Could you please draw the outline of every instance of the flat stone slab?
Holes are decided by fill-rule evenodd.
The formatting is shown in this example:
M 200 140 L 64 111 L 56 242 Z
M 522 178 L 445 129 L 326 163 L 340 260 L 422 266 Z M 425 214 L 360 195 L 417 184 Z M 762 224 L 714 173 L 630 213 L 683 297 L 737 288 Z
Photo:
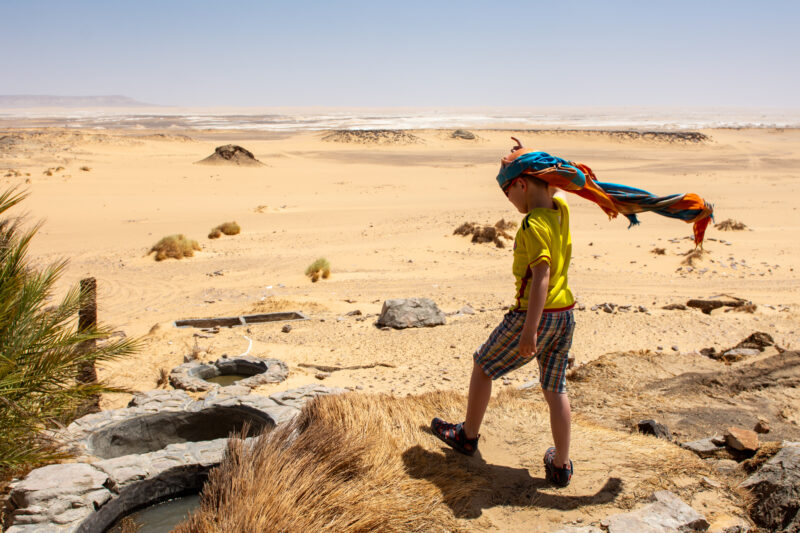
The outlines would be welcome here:
M 274 394 L 268 397 L 280 405 L 290 407 L 298 410 L 309 401 L 317 396 L 332 394 L 339 394 L 345 392 L 345 389 L 314 384 L 310 384 L 305 386 Z
M 709 437 L 701 440 L 682 443 L 681 447 L 689 450 L 701 457 L 711 457 L 724 448 L 715 442 L 715 437 Z
M 602 520 L 601 523 L 608 533 L 663 533 L 679 531 L 706 531 L 710 524 L 703 516 L 685 503 L 674 494 L 668 491 L 656 491 L 653 495 L 654 502 L 632 512 L 614 515 Z

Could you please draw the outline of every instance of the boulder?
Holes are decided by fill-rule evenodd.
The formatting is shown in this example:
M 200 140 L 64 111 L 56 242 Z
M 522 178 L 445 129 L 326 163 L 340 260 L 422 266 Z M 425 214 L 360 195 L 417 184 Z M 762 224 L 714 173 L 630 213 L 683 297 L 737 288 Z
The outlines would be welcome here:
M 726 444 L 731 448 L 741 451 L 756 452 L 760 446 L 758 434 L 752 431 L 736 427 L 729 427 L 726 432 L 725 436 Z
M 647 420 L 642 420 L 638 422 L 637 426 L 640 433 L 654 436 L 671 441 L 672 439 L 670 432 L 667 426 L 656 422 L 657 421 L 649 419 Z
M 673 493 L 668 491 L 657 491 L 652 495 L 655 501 L 635 511 L 611 516 L 602 520 L 601 525 L 610 533 L 662 533 L 677 531 L 685 532 L 692 531 L 706 531 L 710 524 L 704 517 L 684 502 Z
M 427 298 L 410 298 L 408 299 L 390 299 L 385 301 L 377 323 L 378 327 L 391 327 L 397 329 L 402 329 L 412 327 L 430 327 L 445 324 L 446 320 L 444 314 L 433 301 Z
M 800 442 L 784 442 L 781 450 L 763 465 L 761 469 L 744 481 L 740 486 L 750 491 L 755 498 L 755 502 L 750 509 L 750 516 L 757 525 L 769 531 L 795 532 L 800 530 Z

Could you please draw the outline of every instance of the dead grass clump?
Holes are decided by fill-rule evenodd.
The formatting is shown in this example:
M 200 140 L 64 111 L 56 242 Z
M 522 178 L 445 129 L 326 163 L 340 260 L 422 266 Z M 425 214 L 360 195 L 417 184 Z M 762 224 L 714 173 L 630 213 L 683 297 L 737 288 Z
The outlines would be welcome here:
M 235 222 L 226 222 L 219 225 L 212 229 L 208 236 L 209 239 L 214 239 L 219 238 L 222 234 L 229 235 L 236 235 L 240 233 L 240 226 Z
M 515 229 L 517 225 L 514 221 L 506 221 L 502 218 L 495 223 L 495 228 L 501 231 L 505 231 Z
M 120 520 L 118 527 L 118 531 L 121 533 L 136 533 L 141 530 L 142 526 L 136 522 L 133 518 L 129 517 L 125 517 Z
M 317 282 L 320 278 L 328 279 L 330 275 L 330 264 L 326 258 L 319 258 L 309 265 L 305 271 L 305 275 L 309 277 L 312 282 Z
M 657 247 L 653 249 L 650 252 L 656 255 L 664 255 L 666 254 L 666 250 L 663 248 L 659 248 Z
M 702 260 L 705 256 L 709 255 L 709 252 L 701 248 L 696 248 L 684 254 L 685 258 L 680 262 L 684 265 L 692 266 L 693 267 Z
M 452 512 L 445 503 L 459 507 L 465 506 L 469 496 L 482 482 L 464 468 L 462 462 L 422 448 L 416 444 L 422 441 L 438 449 L 433 438 L 419 427 L 432 413 L 463 403 L 463 398 L 452 394 L 432 394 L 416 399 L 399 399 L 384 395 L 340 395 L 320 397 L 309 403 L 294 421 L 261 436 L 251 448 L 238 439 L 231 439 L 225 458 L 219 468 L 212 471 L 203 491 L 199 510 L 175 530 L 180 533 L 222 531 L 297 532 L 307 531 L 347 533 L 376 531 L 389 532 L 460 531 Z
M 504 248 L 506 243 L 501 239 L 511 240 L 514 238 L 504 230 L 514 228 L 516 224 L 500 219 L 494 226 L 482 225 L 472 222 L 466 222 L 462 224 L 453 231 L 455 235 L 467 236 L 472 235 L 472 243 L 482 243 L 493 242 L 499 248 Z
M 196 240 L 187 239 L 183 234 L 175 234 L 163 238 L 151 248 L 148 254 L 155 252 L 155 261 L 161 261 L 168 258 L 182 259 L 184 257 L 192 257 L 195 251 L 202 250 Z
M 715 228 L 720 230 L 727 231 L 742 231 L 748 229 L 744 223 L 737 221 L 733 219 L 727 219 L 715 225 Z
M 170 371 L 163 367 L 159 369 L 157 378 L 156 379 L 156 388 L 165 388 L 169 382 L 169 377 Z
M 770 441 L 762 443 L 755 455 L 751 458 L 744 460 L 741 464 L 743 469 L 748 473 L 752 473 L 759 469 L 762 465 L 770 459 L 780 451 L 782 447 L 782 443 L 779 441 Z

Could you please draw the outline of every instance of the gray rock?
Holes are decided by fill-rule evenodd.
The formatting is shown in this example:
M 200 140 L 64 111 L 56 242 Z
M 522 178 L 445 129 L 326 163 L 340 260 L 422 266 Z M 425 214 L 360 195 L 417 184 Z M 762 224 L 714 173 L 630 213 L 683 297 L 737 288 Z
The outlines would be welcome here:
M 667 491 L 658 491 L 653 494 L 654 502 L 635 511 L 611 516 L 602 520 L 601 524 L 610 533 L 657 533 L 699 531 L 706 531 L 710 523 L 700 514 L 681 500 L 674 493 Z
M 737 360 L 746 357 L 754 356 L 760 354 L 759 350 L 755 349 L 747 348 L 734 348 L 723 353 L 723 357 L 734 358 Z
M 594 526 L 588 525 L 586 526 L 568 526 L 557 530 L 553 533 L 604 533 L 604 530 Z
M 270 398 L 279 404 L 299 410 L 309 401 L 319 395 L 336 394 L 346 392 L 342 388 L 329 387 L 319 384 L 310 384 L 305 386 L 282 392 L 271 395 Z
M 740 486 L 750 491 L 755 497 L 755 501 L 750 510 L 750 516 L 757 525 L 771 531 L 800 531 L 800 442 L 784 442 L 781 450 L 761 467 L 761 469 L 744 481 Z
M 667 426 L 656 422 L 657 421 L 649 419 L 639 421 L 637 425 L 639 433 L 651 435 L 667 440 L 672 440 L 672 437 Z
M 475 140 L 475 135 L 471 132 L 467 130 L 461 129 L 456 129 L 451 135 L 452 138 L 456 138 L 468 140 Z
M 714 455 L 723 448 L 715 442 L 714 437 L 710 437 L 700 440 L 682 443 L 681 447 L 689 450 L 701 457 L 709 457 Z
M 408 299 L 390 299 L 385 301 L 377 323 L 378 327 L 391 327 L 397 329 L 402 329 L 412 327 L 429 327 L 446 324 L 445 316 L 433 301 L 427 298 L 412 298 Z
M 730 475 L 736 472 L 739 468 L 739 463 L 734 460 L 730 459 L 706 459 L 707 463 L 719 472 L 723 474 Z
M 281 331 L 284 333 L 289 333 L 292 329 L 292 325 L 290 324 L 286 324 L 282 327 Z
M 534 380 L 531 380 L 526 382 L 522 384 L 517 387 L 518 390 L 526 390 L 531 389 L 538 386 L 539 384 L 538 378 Z
M 81 463 L 50 465 L 34 470 L 23 479 L 11 484 L 10 501 L 14 509 L 11 520 L 17 525 L 48 523 L 62 525 L 86 518 L 112 497 L 112 493 L 105 487 L 108 475 L 89 464 Z

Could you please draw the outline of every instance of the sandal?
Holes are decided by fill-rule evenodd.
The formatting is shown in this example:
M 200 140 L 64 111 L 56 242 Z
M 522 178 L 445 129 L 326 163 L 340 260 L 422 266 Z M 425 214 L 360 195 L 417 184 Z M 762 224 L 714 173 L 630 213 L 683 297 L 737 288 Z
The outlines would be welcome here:
M 546 473 L 546 479 L 551 482 L 560 487 L 565 487 L 569 485 L 573 472 L 573 465 L 571 459 L 568 467 L 563 467 L 559 468 L 554 465 L 554 460 L 556 451 L 556 447 L 551 447 L 546 450 L 544 457 L 544 462 Z
M 431 429 L 434 435 L 441 440 L 460 453 L 470 456 L 474 455 L 478 448 L 478 442 L 479 436 L 473 439 L 467 438 L 463 428 L 463 423 L 455 424 L 448 423 L 438 418 L 434 418 L 431 423 Z

